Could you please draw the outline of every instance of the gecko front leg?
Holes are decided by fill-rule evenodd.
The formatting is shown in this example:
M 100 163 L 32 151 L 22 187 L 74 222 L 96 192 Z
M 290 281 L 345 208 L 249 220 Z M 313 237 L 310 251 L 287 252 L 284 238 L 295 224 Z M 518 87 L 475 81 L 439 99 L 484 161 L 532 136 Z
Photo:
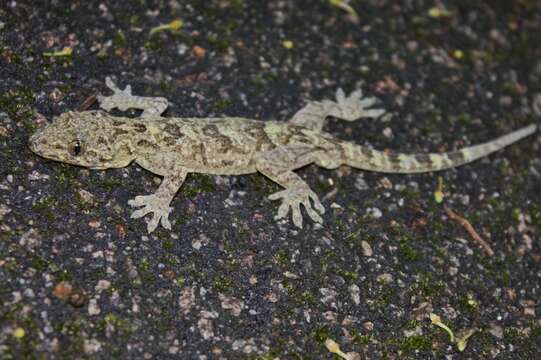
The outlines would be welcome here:
M 160 118 L 162 113 L 166 110 L 169 104 L 167 99 L 162 97 L 150 97 L 136 96 L 132 95 L 132 90 L 130 85 L 127 85 L 125 89 L 121 90 L 111 79 L 110 77 L 106 77 L 106 86 L 115 93 L 110 96 L 97 95 L 98 100 L 101 108 L 107 111 L 117 108 L 122 111 L 128 110 L 130 108 L 141 109 L 143 112 L 140 117 L 149 119 L 156 118 Z
M 310 188 L 293 170 L 309 164 L 315 161 L 315 153 L 311 146 L 298 145 L 296 146 L 285 146 L 257 155 L 256 159 L 256 167 L 258 171 L 285 188 L 284 190 L 271 194 L 268 198 L 272 200 L 282 199 L 282 202 L 275 217 L 276 220 L 286 217 L 291 209 L 293 224 L 301 229 L 303 222 L 300 205 L 303 205 L 307 213 L 313 221 L 320 223 L 324 222 L 320 215 L 326 212 L 318 197 Z
M 149 233 L 154 231 L 160 223 L 166 229 L 171 230 L 171 224 L 168 218 L 168 216 L 172 209 L 169 205 L 177 192 L 183 183 L 188 173 L 187 169 L 181 169 L 171 175 L 166 175 L 163 180 L 158 189 L 154 194 L 149 195 L 137 196 L 133 199 L 128 201 L 128 204 L 133 207 L 143 207 L 131 213 L 131 218 L 140 218 L 152 212 L 153 216 L 146 227 Z

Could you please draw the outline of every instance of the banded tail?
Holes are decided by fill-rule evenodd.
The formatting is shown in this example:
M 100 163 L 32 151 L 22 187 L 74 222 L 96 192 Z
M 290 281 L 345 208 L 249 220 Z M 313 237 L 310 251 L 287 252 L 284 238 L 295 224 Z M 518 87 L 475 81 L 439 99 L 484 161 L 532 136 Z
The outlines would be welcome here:
M 536 132 L 537 126 L 533 124 L 491 141 L 447 153 L 394 154 L 387 154 L 381 151 L 374 150 L 351 143 L 347 143 L 343 144 L 347 165 L 364 170 L 389 173 L 415 173 L 437 171 L 451 168 L 466 164 L 486 156 Z

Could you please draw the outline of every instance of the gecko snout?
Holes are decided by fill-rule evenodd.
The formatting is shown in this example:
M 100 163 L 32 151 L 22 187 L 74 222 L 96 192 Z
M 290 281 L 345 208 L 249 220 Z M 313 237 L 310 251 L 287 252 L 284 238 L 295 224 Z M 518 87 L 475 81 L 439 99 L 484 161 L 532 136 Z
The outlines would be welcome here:
M 43 135 L 41 131 L 39 131 L 30 136 L 30 137 L 28 141 L 28 146 L 32 152 L 40 154 L 40 151 L 43 151 L 43 146 L 46 145 L 47 141 L 45 136 Z
M 34 152 L 36 151 L 37 135 L 36 133 L 29 138 L 28 145 L 31 151 L 32 150 Z

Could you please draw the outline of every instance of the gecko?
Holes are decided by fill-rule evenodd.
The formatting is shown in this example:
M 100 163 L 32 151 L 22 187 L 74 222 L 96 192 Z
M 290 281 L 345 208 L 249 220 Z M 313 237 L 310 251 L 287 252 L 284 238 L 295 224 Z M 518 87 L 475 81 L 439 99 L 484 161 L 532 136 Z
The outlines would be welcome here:
M 170 204 L 190 172 L 220 175 L 242 175 L 258 172 L 280 185 L 283 189 L 267 197 L 271 200 L 281 200 L 275 219 L 287 218 L 290 212 L 293 224 L 300 229 L 303 225 L 302 207 L 311 220 L 322 224 L 325 209 L 318 196 L 294 170 L 313 164 L 330 170 L 345 165 L 358 169 L 378 172 L 407 174 L 438 171 L 459 166 L 486 156 L 536 132 L 538 125 L 532 124 L 491 141 L 445 153 L 425 153 L 411 154 L 383 152 L 340 139 L 322 130 L 327 118 L 332 117 L 349 122 L 364 118 L 378 118 L 386 112 L 374 106 L 378 100 L 374 97 L 364 97 L 360 89 L 347 96 L 340 88 L 336 92 L 336 100 L 310 101 L 288 121 L 264 121 L 238 117 L 194 118 L 162 117 L 169 104 L 167 98 L 135 96 L 128 84 L 123 91 L 107 76 L 106 85 L 114 94 L 107 96 L 97 95 L 102 110 L 63 113 L 29 138 L 29 149 L 42 157 L 61 162 L 99 170 L 125 167 L 134 162 L 143 168 L 163 178 L 156 192 L 149 195 L 139 195 L 127 202 L 135 209 L 131 215 L 134 219 L 152 215 L 147 223 L 147 231 L 151 234 L 160 224 L 166 229 L 171 230 L 169 215 L 172 210 Z M 134 118 L 115 116 L 108 113 L 115 108 L 123 111 L 133 108 L 142 110 L 141 116 Z

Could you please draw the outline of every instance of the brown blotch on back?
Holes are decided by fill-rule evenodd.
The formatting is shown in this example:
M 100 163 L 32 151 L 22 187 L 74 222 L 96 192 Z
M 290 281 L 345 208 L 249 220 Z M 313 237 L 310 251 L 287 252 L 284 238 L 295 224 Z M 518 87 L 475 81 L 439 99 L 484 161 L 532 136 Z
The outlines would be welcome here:
M 144 139 L 140 139 L 136 144 L 137 146 L 156 149 L 159 147 L 156 144 Z
M 219 136 L 221 135 L 216 125 L 208 124 L 210 125 L 205 125 L 202 129 L 203 134 L 210 137 L 214 137 Z
M 114 128 L 113 133 L 113 137 L 119 137 L 117 136 L 128 134 L 129 132 L 123 129 L 119 128 Z
M 251 136 L 256 140 L 256 144 L 255 149 L 257 151 L 266 151 L 274 148 L 276 146 L 269 137 L 265 130 L 265 126 L 264 122 L 256 122 L 252 124 L 251 123 L 249 128 L 247 129 L 247 133 Z
M 232 140 L 225 136 L 220 136 L 218 139 L 218 140 L 220 147 L 218 150 L 221 152 L 227 152 L 227 151 L 232 149 L 233 147 L 233 145 Z
M 221 165 L 226 166 L 232 166 L 234 163 L 234 161 L 232 160 L 221 160 Z
M 164 143 L 169 146 L 172 146 L 176 144 L 176 140 L 178 140 L 173 137 L 172 137 L 168 136 L 170 137 L 165 137 L 163 140 Z
M 141 133 L 146 131 L 147 129 L 146 125 L 138 123 L 134 123 L 136 124 L 132 124 L 132 128 L 137 132 L 139 132 Z
M 166 132 L 170 135 L 174 137 L 179 138 L 183 137 L 184 135 L 181 131 L 181 127 L 178 125 L 170 123 L 169 123 L 165 125 L 164 130 Z
M 205 125 L 202 129 L 203 134 L 207 136 L 216 141 L 219 147 L 218 147 L 217 151 L 221 153 L 225 153 L 229 151 L 233 148 L 233 143 L 231 139 L 227 136 L 220 133 L 219 129 L 216 125 L 210 124 L 209 125 Z
M 129 146 L 127 144 L 123 144 L 119 149 L 121 151 L 123 151 L 130 155 L 133 154 L 133 149 Z
M 306 128 L 297 126 L 288 126 L 287 131 L 283 133 L 283 137 L 281 139 L 282 144 L 286 145 L 291 143 L 295 143 L 302 142 L 304 142 L 300 140 L 306 138 L 306 136 L 303 131 L 307 129 Z

